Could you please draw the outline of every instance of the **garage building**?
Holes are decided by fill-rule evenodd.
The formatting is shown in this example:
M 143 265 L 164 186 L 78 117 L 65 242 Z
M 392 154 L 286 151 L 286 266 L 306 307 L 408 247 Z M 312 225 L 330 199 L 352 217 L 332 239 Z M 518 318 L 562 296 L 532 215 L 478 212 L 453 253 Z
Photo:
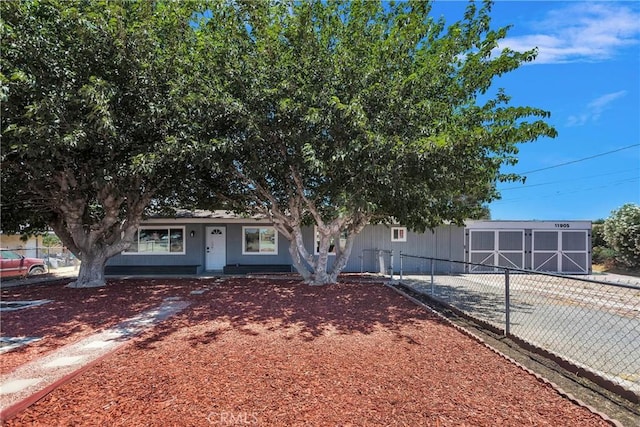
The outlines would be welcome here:
M 591 274 L 591 221 L 469 221 L 465 229 L 465 243 L 466 261 L 476 264 L 487 264 L 519 269 L 525 269 L 537 271 L 576 274 Z M 470 271 L 484 272 L 492 270 L 482 266 L 471 266 Z

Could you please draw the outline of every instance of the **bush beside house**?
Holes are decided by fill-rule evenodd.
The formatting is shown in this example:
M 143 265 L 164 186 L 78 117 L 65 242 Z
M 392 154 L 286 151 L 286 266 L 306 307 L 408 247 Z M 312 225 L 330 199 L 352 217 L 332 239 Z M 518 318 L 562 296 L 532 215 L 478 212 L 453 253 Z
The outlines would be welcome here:
M 594 264 L 603 265 L 606 270 L 623 269 L 634 272 L 640 272 L 640 206 L 629 203 L 616 210 L 612 211 L 611 216 L 605 220 L 600 219 L 594 222 L 592 229 L 592 245 L 593 249 L 592 258 Z

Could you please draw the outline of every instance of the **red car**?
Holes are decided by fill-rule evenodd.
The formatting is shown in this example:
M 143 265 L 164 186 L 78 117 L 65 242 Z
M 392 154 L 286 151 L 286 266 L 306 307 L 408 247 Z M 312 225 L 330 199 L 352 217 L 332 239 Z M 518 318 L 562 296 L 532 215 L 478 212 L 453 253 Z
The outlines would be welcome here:
M 0 249 L 0 277 L 5 278 L 12 277 L 29 276 L 43 274 L 46 272 L 45 264 L 43 259 L 29 258 L 23 256 L 13 251 L 5 249 Z

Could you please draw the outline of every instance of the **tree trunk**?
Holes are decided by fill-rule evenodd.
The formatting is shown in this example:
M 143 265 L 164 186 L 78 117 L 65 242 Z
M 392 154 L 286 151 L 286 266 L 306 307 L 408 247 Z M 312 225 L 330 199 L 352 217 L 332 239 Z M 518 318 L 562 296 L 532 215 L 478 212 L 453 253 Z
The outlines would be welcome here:
M 340 216 L 328 222 L 324 221 L 315 206 L 303 196 L 304 191 L 301 184 L 297 182 L 300 194 L 292 198 L 288 208 L 289 212 L 285 214 L 277 209 L 270 209 L 264 213 L 272 218 L 275 228 L 290 242 L 289 251 L 293 264 L 305 282 L 310 285 L 323 285 L 337 283 L 338 275 L 345 268 L 353 247 L 355 236 L 369 223 L 370 217 L 359 212 L 355 212 L 350 216 Z M 318 235 L 319 245 L 317 254 L 308 251 L 303 240 L 301 228 L 303 213 L 300 203 L 301 199 L 305 201 L 314 219 Z M 340 238 L 343 231 L 347 234 L 346 244 L 344 248 L 340 248 Z M 329 254 L 331 246 L 335 246 L 335 256 Z M 273 206 L 277 205 L 274 201 Z
M 81 261 L 77 279 L 67 286 L 77 288 L 106 286 L 104 271 L 106 264 L 109 259 L 125 250 L 131 245 L 145 208 L 148 203 L 152 193 L 133 194 L 133 190 L 126 196 L 116 197 L 117 192 L 111 183 L 100 189 L 95 198 L 103 211 L 103 216 L 92 223 L 86 221 L 86 214 L 91 210 L 90 205 L 93 199 L 82 197 L 68 198 L 68 188 L 77 186 L 77 180 L 70 171 L 67 175 L 62 174 L 60 178 L 60 185 L 66 198 L 61 196 L 60 210 L 56 211 L 49 224 L 56 234 L 67 248 Z
M 291 240 L 289 247 L 289 252 L 292 258 L 293 264 L 298 272 L 302 277 L 304 281 L 308 283 L 312 278 L 312 273 L 304 262 L 301 256 L 296 240 Z
M 73 288 L 85 288 L 106 286 L 106 282 L 104 272 L 106 263 L 108 259 L 103 250 L 97 253 L 83 253 L 82 260 L 79 270 L 77 280 L 68 284 L 67 286 Z
M 329 279 L 331 283 L 336 283 L 338 276 L 346 266 L 347 263 L 353 248 L 353 242 L 355 238 L 355 234 L 348 234 L 345 247 L 342 249 L 338 248 L 336 252 L 336 257 L 333 264 L 331 271 L 329 275 Z
M 348 234 L 346 247 L 341 250 L 339 244 L 340 232 L 333 232 L 328 228 L 320 230 L 318 254 L 314 256 L 310 256 L 304 245 L 302 238 L 291 240 L 289 250 L 292 257 L 295 268 L 301 275 L 306 284 L 313 286 L 319 286 L 337 283 L 339 274 L 345 267 L 351 252 L 352 245 L 355 234 Z M 332 244 L 335 248 L 335 256 L 329 254 Z M 333 236 L 333 245 L 331 240 Z
M 329 257 L 329 251 L 331 243 L 331 235 L 327 233 L 319 227 L 319 245 L 317 257 L 314 267 L 315 272 L 314 273 L 311 281 L 307 281 L 309 285 L 314 285 L 318 286 L 335 283 L 338 281 L 331 279 L 328 273 Z M 339 246 L 339 241 L 335 243 Z
M 289 250 L 294 266 L 305 282 L 310 285 L 323 285 L 331 283 L 335 283 L 335 281 L 331 282 L 327 271 L 329 243 L 330 239 L 321 239 L 320 244 L 320 255 L 314 256 L 307 251 L 302 238 L 302 233 L 299 225 L 290 225 L 291 229 L 287 230 L 276 224 L 276 226 L 289 240 Z M 323 248 L 325 252 L 323 257 L 322 253 Z

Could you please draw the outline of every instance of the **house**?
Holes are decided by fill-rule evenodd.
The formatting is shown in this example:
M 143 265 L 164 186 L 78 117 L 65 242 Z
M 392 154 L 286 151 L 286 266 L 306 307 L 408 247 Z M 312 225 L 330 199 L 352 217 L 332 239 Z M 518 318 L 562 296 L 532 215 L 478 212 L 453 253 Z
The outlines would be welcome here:
M 423 233 L 415 233 L 400 225 L 369 225 L 355 238 L 352 253 L 343 272 L 387 272 L 392 268 L 397 272 L 400 268 L 400 253 L 428 257 L 535 270 L 577 274 L 589 274 L 591 269 L 591 221 L 469 221 L 464 227 L 448 224 Z M 290 243 L 280 235 L 267 219 L 260 217 L 244 217 L 221 211 L 184 211 L 171 218 L 150 218 L 140 225 L 134 244 L 125 252 L 110 259 L 106 268 L 106 274 L 200 274 L 206 272 L 222 272 L 228 274 L 240 274 L 254 272 L 287 272 L 294 271 L 288 249 Z M 403 270 L 408 273 L 424 273 L 431 270 L 426 259 L 408 258 L 403 261 Z M 313 226 L 303 229 L 303 238 L 309 253 L 317 252 L 318 245 Z M 435 268 L 437 272 L 461 272 L 462 264 L 452 267 L 450 263 L 438 262 Z M 484 272 L 492 269 L 481 266 L 466 266 L 469 272 Z

